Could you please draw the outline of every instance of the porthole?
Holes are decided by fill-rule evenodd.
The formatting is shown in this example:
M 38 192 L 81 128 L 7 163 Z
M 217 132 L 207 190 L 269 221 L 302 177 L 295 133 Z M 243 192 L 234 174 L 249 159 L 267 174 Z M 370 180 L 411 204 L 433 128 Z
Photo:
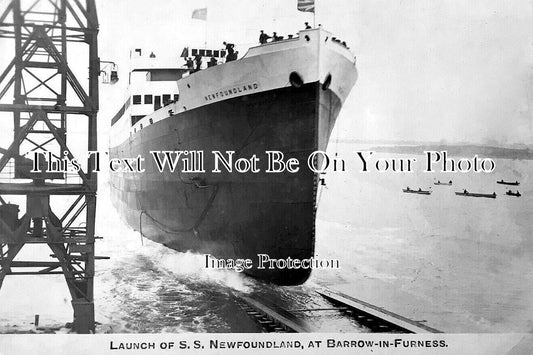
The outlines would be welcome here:
M 292 72 L 289 77 L 290 85 L 296 88 L 300 88 L 303 84 L 303 81 L 300 75 L 296 72 Z

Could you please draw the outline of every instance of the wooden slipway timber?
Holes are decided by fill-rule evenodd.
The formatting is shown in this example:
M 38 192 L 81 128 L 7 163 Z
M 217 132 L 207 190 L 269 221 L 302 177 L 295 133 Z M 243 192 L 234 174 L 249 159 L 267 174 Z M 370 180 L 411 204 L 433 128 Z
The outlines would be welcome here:
M 346 317 L 353 318 L 356 323 L 372 332 L 379 333 L 441 333 L 441 331 L 416 321 L 374 305 L 328 288 L 321 288 L 315 291 L 330 302 L 331 307 L 313 307 L 301 309 L 285 309 L 274 302 L 263 297 L 235 293 L 236 300 L 243 310 L 267 332 L 290 333 L 294 332 L 305 333 L 318 331 L 315 324 L 311 322 L 309 317 L 303 315 L 313 313 L 314 318 L 323 315 L 322 311 L 337 312 L 334 317 Z

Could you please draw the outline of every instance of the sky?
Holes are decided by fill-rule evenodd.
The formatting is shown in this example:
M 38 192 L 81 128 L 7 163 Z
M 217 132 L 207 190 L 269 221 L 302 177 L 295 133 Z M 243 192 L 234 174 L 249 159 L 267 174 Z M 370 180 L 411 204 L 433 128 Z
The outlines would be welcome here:
M 130 48 L 140 48 L 164 56 L 178 57 L 184 46 L 203 46 L 206 41 L 209 48 L 221 48 L 224 40 L 234 43 L 242 55 L 249 46 L 256 44 L 260 29 L 284 35 L 302 30 L 304 21 L 321 25 L 347 42 L 357 59 L 359 78 L 339 116 L 333 137 L 363 140 L 488 143 L 496 145 L 533 144 L 533 0 L 527 0 L 326 0 L 316 0 L 316 14 L 296 11 L 296 0 L 151 0 L 96 0 L 100 24 L 99 51 L 101 60 L 114 61 L 119 65 L 120 81 L 115 85 L 101 85 L 100 128 L 107 128 L 111 118 L 123 102 L 126 88 Z M 193 9 L 207 7 L 207 21 L 190 19 Z
M 398 0 L 317 0 L 315 22 L 347 42 L 357 57 L 359 79 L 342 110 L 334 137 L 369 140 L 489 143 L 503 145 L 533 143 L 533 2 L 529 0 L 497 1 L 491 0 Z M 185 44 L 202 45 L 207 38 L 208 48 L 220 47 L 223 40 L 236 43 L 241 53 L 257 41 L 259 30 L 284 34 L 293 33 L 302 28 L 305 21 L 313 22 L 313 14 L 296 11 L 296 0 L 243 0 L 167 1 L 124 0 L 97 1 L 100 24 L 100 57 L 122 63 L 120 71 L 127 70 L 128 49 L 135 47 L 149 48 L 157 53 L 176 55 Z M 192 10 L 207 6 L 207 22 L 191 19 Z

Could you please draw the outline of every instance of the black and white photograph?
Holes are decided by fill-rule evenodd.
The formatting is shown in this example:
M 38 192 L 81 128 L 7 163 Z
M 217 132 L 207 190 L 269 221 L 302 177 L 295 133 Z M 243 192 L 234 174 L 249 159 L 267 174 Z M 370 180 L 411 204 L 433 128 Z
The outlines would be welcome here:
M 218 354 L 250 353 L 458 354 L 531 354 L 533 350 L 533 6 L 532 0 L 239 0 L 0 0 L 0 354 L 150 354 L 179 353 Z

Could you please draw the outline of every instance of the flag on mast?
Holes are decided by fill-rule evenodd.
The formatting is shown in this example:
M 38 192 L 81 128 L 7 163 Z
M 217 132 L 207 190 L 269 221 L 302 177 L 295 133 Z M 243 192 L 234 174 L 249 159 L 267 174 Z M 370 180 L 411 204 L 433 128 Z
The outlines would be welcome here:
M 297 4 L 297 8 L 299 11 L 306 12 L 315 12 L 315 1 L 313 0 L 298 0 Z
M 197 19 L 206 21 L 207 13 L 207 8 L 202 8 L 198 9 L 195 9 L 192 14 L 192 19 Z

